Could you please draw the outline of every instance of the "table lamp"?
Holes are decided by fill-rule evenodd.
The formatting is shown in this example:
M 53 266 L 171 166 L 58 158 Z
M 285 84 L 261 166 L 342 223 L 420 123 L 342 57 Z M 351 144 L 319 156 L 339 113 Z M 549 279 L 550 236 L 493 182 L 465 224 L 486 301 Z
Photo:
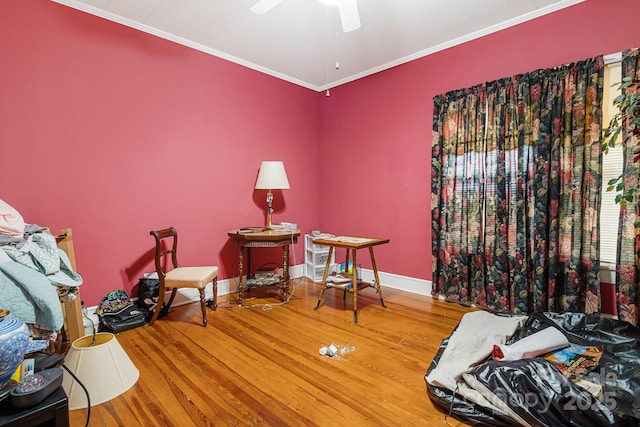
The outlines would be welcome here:
M 266 227 L 271 229 L 272 223 L 272 217 L 273 207 L 272 209 L 273 195 L 272 190 L 277 189 L 289 189 L 290 187 L 284 166 L 282 161 L 262 161 L 254 189 L 267 189 L 267 203 L 268 207 L 267 212 Z

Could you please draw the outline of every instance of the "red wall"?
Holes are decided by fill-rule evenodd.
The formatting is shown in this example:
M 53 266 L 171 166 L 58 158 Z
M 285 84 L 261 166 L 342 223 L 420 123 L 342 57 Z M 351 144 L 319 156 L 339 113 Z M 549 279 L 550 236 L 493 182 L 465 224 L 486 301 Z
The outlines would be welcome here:
M 319 226 L 316 162 L 319 136 L 317 93 L 197 51 L 46 0 L 3 0 L 0 4 L 0 139 L 2 146 L 1 189 L 0 198 L 15 207 L 29 224 L 49 225 L 56 231 L 65 226 L 73 227 L 78 269 L 85 281 L 81 294 L 87 305 L 95 305 L 108 290 L 122 288 L 130 292 L 143 272 L 154 270 L 151 265 L 153 240 L 148 231 L 174 225 L 180 232 L 182 264 L 205 263 L 221 266 L 221 278 L 237 275 L 237 257 L 225 233 L 232 228 L 264 224 L 266 192 L 253 189 L 261 160 L 283 160 L 292 188 L 275 194 L 274 221 L 297 222 L 305 231 Z M 299 264 L 304 254 L 300 244 L 295 253 Z
M 92 306 L 110 289 L 132 289 L 142 272 L 151 271 L 151 229 L 174 225 L 181 233 L 183 263 L 214 263 L 221 266 L 223 279 L 237 274 L 235 253 L 225 233 L 231 228 L 263 223 L 265 193 L 252 190 L 260 160 L 284 160 L 292 188 L 276 194 L 274 221 L 297 222 L 301 230 L 317 229 L 338 233 L 391 237 L 391 243 L 375 250 L 380 271 L 421 279 L 431 279 L 430 202 L 430 156 L 433 95 L 514 74 L 640 46 L 640 3 L 636 0 L 590 0 L 547 16 L 333 89 L 330 98 L 237 65 L 46 0 L 3 0 L 0 4 L 0 136 L 3 158 L 0 198 L 17 208 L 28 222 L 59 228 L 73 226 L 79 270 L 85 280 L 82 296 Z M 297 244 L 295 264 L 302 264 L 303 248 Z
M 321 229 L 336 232 L 388 237 L 392 242 L 376 249 L 376 260 L 380 270 L 411 277 L 431 280 L 430 164 L 433 99 L 435 95 L 535 69 L 552 67 L 601 54 L 609 54 L 640 45 L 640 0 L 588 0 L 560 11 L 333 89 L 329 98 L 320 95 L 321 113 L 320 193 L 322 197 L 320 208 Z

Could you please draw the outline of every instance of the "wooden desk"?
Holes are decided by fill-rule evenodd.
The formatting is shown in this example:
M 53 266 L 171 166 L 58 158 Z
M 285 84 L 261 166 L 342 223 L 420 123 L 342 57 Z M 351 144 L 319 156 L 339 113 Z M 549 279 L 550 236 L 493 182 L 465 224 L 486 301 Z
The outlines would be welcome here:
M 277 286 L 284 301 L 289 295 L 289 248 L 290 244 L 295 244 L 300 234 L 300 230 L 292 231 L 283 231 L 272 229 L 246 232 L 245 229 L 235 229 L 228 232 L 228 236 L 232 238 L 234 244 L 238 246 L 239 272 L 237 296 L 237 303 L 242 306 L 245 293 L 254 287 L 267 286 Z M 283 251 L 283 277 L 275 283 L 263 284 L 251 283 L 251 279 L 255 276 L 251 268 L 251 252 L 252 248 L 267 248 L 270 247 L 282 247 Z M 246 271 L 246 279 L 243 279 L 244 271 L 244 256 L 245 248 L 247 252 Z
M 374 256 L 373 247 L 379 245 L 389 243 L 389 239 L 372 238 L 348 236 L 338 236 L 330 238 L 320 238 L 312 240 L 314 244 L 329 246 L 329 252 L 323 275 L 322 284 L 323 284 L 315 310 L 320 306 L 325 290 L 329 288 L 337 288 L 353 294 L 354 319 L 354 323 L 358 323 L 357 310 L 357 292 L 368 287 L 375 287 L 380 299 L 381 305 L 386 308 L 383 299 L 377 267 Z M 330 268 L 330 261 L 335 248 L 343 248 L 346 250 L 345 269 L 348 269 L 350 253 L 352 259 L 353 269 L 351 277 L 352 280 L 351 285 L 348 289 L 343 285 L 327 282 L 328 273 Z M 359 282 L 356 274 L 357 266 L 356 250 L 368 248 L 370 254 L 371 262 L 374 274 L 374 283 Z

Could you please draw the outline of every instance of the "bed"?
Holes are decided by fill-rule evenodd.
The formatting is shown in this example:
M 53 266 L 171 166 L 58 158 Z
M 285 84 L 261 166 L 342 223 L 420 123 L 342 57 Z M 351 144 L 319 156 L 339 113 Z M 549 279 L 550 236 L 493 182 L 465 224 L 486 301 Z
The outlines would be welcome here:
M 534 426 L 640 426 L 640 330 L 629 323 L 601 315 L 574 313 L 539 313 L 526 316 L 501 316 L 479 311 L 466 314 L 451 335 L 443 341 L 425 376 L 428 395 L 445 413 L 471 425 L 509 426 L 515 425 Z M 511 361 L 498 360 L 492 355 L 495 345 L 512 345 L 550 327 L 555 328 L 563 334 L 570 344 L 569 348 L 598 349 L 598 354 L 591 359 L 583 356 L 560 363 L 548 353 Z M 565 367 L 584 363 L 585 358 L 592 361 L 588 369 L 577 370 L 568 376 Z
M 5 236 L 0 245 L 0 306 L 9 310 L 12 316 L 24 321 L 29 327 L 32 339 L 29 351 L 34 351 L 46 348 L 55 351 L 62 351 L 64 342 L 70 342 L 83 335 L 81 306 L 78 288 L 82 283 L 82 277 L 76 273 L 75 255 L 71 228 L 64 229 L 56 236 L 52 235 L 48 229 L 30 225 L 22 238 L 9 239 Z

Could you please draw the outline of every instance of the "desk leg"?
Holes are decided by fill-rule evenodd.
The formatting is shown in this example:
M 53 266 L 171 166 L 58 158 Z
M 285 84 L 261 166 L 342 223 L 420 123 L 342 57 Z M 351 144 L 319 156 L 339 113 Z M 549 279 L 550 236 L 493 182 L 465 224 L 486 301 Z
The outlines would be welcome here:
M 348 274 L 349 261 L 350 257 L 350 251 L 349 249 L 345 249 L 345 274 Z M 355 269 L 355 263 L 354 261 L 353 266 Z M 351 271 L 356 271 L 354 270 L 353 270 Z
M 317 303 L 318 304 L 314 307 L 314 311 L 318 309 L 321 303 L 322 298 L 325 290 L 327 286 L 326 283 L 330 266 L 332 255 L 334 250 L 334 246 L 329 246 L 329 250 L 327 259 L 325 267 L 323 274 L 322 282 L 322 286 Z
M 288 297 L 289 289 L 289 245 L 285 245 L 281 248 L 283 248 L 283 282 L 280 289 L 282 295 L 283 301 Z
M 373 247 L 371 246 L 370 245 L 369 249 L 372 266 L 376 285 L 376 289 L 379 295 L 380 300 L 381 304 L 384 308 L 388 308 L 387 307 L 384 302 L 378 273 L 377 267 L 374 256 Z
M 352 249 L 352 258 L 353 262 L 352 277 L 352 288 L 351 290 L 353 294 L 354 318 L 354 323 L 358 323 L 357 312 L 357 296 L 358 292 L 357 271 L 356 249 Z M 348 249 L 347 252 L 348 254 Z
M 239 275 L 238 279 L 237 298 L 237 302 L 239 306 L 243 306 L 243 301 L 242 297 L 244 292 L 243 275 L 244 271 L 244 259 L 243 261 L 244 247 L 239 245 Z
M 247 279 L 251 277 L 252 277 L 252 275 L 251 270 L 252 272 L 251 266 L 252 252 L 252 248 L 250 247 L 246 247 L 247 255 L 247 263 L 246 261 L 247 266 L 246 275 Z

